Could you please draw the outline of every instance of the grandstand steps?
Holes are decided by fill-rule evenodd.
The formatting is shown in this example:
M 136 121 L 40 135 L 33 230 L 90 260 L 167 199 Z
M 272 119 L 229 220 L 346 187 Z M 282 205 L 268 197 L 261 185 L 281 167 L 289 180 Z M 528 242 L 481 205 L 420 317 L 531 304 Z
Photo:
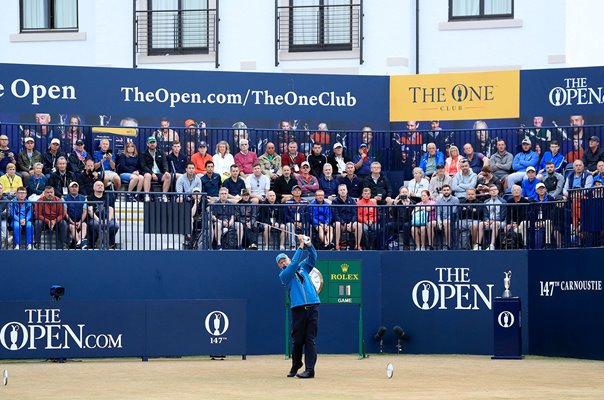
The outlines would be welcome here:
M 148 234 L 144 233 L 144 202 L 128 202 L 121 200 L 117 200 L 115 204 L 115 214 L 116 220 L 120 228 L 116 240 L 121 243 L 121 247 L 131 250 L 179 250 L 183 248 L 184 236 L 171 234 Z

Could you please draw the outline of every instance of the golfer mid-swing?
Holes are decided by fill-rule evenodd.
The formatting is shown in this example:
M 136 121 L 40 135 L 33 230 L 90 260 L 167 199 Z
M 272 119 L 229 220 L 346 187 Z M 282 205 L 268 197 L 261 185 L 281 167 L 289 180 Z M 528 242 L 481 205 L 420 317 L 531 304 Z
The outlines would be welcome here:
M 317 360 L 316 343 L 315 343 L 318 330 L 318 309 L 320 302 L 319 297 L 310 277 L 309 274 L 315 266 L 317 255 L 316 250 L 304 235 L 298 235 L 299 247 L 291 260 L 285 253 L 280 253 L 275 259 L 281 271 L 279 277 L 287 289 L 289 295 L 292 313 L 291 330 L 291 335 L 293 347 L 292 354 L 292 367 L 286 377 L 314 378 L 315 374 L 314 368 Z M 303 366 L 302 359 L 303 348 L 304 349 L 306 368 L 302 373 L 297 374 L 298 370 Z M 308 256 L 302 259 L 305 250 L 308 251 Z

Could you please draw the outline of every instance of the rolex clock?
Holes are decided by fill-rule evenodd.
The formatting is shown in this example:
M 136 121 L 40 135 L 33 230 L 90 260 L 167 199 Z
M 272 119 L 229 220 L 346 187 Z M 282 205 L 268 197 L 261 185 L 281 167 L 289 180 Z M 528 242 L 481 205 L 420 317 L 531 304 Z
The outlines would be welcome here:
M 314 286 L 318 294 L 320 293 L 323 287 L 323 278 L 322 274 L 319 269 L 315 267 L 310 271 L 309 275 Z

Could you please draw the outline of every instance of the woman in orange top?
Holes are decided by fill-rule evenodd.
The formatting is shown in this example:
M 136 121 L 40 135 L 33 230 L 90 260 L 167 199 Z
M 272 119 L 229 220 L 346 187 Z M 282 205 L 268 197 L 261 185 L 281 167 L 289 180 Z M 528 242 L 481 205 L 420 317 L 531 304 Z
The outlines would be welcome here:
M 459 172 L 460 168 L 460 164 L 461 158 L 459 155 L 459 150 L 456 146 L 452 145 L 449 150 L 450 156 L 446 159 L 445 164 L 445 171 L 449 176 L 453 176 Z

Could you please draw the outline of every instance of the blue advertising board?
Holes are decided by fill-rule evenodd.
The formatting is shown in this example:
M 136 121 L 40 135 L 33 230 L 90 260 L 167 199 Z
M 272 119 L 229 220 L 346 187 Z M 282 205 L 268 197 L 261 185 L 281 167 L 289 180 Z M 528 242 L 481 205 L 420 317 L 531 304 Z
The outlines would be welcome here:
M 492 252 L 454 252 L 409 252 L 403 257 L 395 253 L 385 253 L 382 258 L 382 295 L 385 301 L 383 308 L 383 323 L 389 329 L 398 324 L 409 334 L 411 340 L 404 344 L 405 352 L 416 353 L 467 353 L 469 348 L 473 354 L 493 354 L 493 335 L 492 312 L 494 298 L 502 294 L 504 271 L 512 271 L 512 291 L 515 296 L 526 297 L 527 273 L 526 251 L 505 251 L 505 258 Z M 389 333 L 385 338 L 385 346 L 389 347 L 394 337 Z M 524 338 L 523 348 L 528 352 L 528 339 Z
M 158 356 L 173 354 L 216 354 L 215 347 L 203 348 L 216 340 L 227 346 L 239 341 L 239 334 L 244 335 L 248 354 L 283 354 L 285 340 L 283 336 L 285 296 L 274 260 L 277 252 L 127 251 L 41 251 L 35 252 L 3 251 L 1 264 L 3 289 L 0 293 L 0 358 L 10 358 L 14 323 L 18 335 L 33 329 L 36 357 L 53 358 L 58 350 L 46 348 L 47 332 L 61 334 L 62 340 L 51 339 L 51 346 L 69 341 L 68 357 L 75 357 L 83 351 L 73 345 L 80 336 L 79 325 L 84 324 L 81 335 L 91 335 L 92 345 L 101 336 L 100 348 L 85 348 L 88 357 L 109 357 L 147 354 Z M 604 328 L 604 271 L 600 266 L 604 249 L 570 249 L 565 250 L 524 251 L 338 252 L 319 251 L 319 260 L 361 260 L 364 266 L 362 287 L 364 343 L 367 353 L 379 352 L 379 342 L 374 340 L 374 334 L 382 324 L 387 327 L 384 343 L 384 352 L 396 352 L 396 338 L 392 328 L 399 324 L 411 339 L 403 344 L 403 353 L 432 353 L 493 354 L 493 300 L 502 294 L 504 271 L 512 271 L 511 292 L 522 299 L 522 354 L 530 354 L 604 359 L 601 333 Z M 317 344 L 320 353 L 354 353 L 358 348 L 358 305 L 321 305 L 320 329 Z M 245 311 L 251 322 L 246 325 L 237 317 L 232 317 L 228 300 L 198 306 L 187 299 L 245 299 Z M 65 287 L 65 295 L 60 302 L 48 302 L 48 288 L 55 283 Z M 33 325 L 55 324 L 58 318 L 73 331 L 73 335 L 64 328 L 27 327 Z M 51 313 L 25 310 L 50 310 L 61 308 L 57 317 Z M 147 335 L 133 342 L 131 332 Z M 240 349 L 224 349 L 226 354 L 240 354 Z M 29 336 L 22 357 L 28 359 Z M 17 335 L 14 344 L 21 346 L 24 337 Z M 229 327 L 225 332 L 226 320 L 218 311 L 228 315 Z M 123 347 L 109 347 L 109 343 L 121 343 Z
M 362 124 L 375 123 L 375 129 L 382 129 L 388 126 L 388 102 L 389 78 L 385 76 L 363 76 L 253 73 L 206 71 L 181 71 L 111 68 L 0 64 L 0 121 L 34 123 L 34 113 L 49 113 L 52 117 L 51 123 L 62 123 L 56 116 L 80 115 L 83 125 L 118 126 L 126 119 L 136 119 L 139 126 L 158 126 L 160 118 L 165 116 L 172 120 L 172 126 L 184 126 L 185 119 L 191 118 L 197 121 L 205 121 L 208 126 L 231 126 L 234 122 L 243 121 L 250 127 L 275 128 L 281 119 L 286 119 L 314 130 L 319 122 L 333 123 L 330 129 L 360 129 Z
M 571 115 L 583 115 L 586 120 L 585 124 L 592 124 L 604 122 L 602 114 L 602 107 L 604 103 L 604 67 L 587 67 L 585 68 L 573 68 L 534 70 L 523 70 L 520 74 L 520 115 L 524 117 L 541 116 L 545 117 L 544 127 L 550 124 L 550 119 L 558 119 L 558 125 L 567 125 L 567 117 Z
M 47 302 L 0 302 L 0 359 L 49 358 L 117 357 L 177 356 L 219 354 L 223 355 L 246 354 L 246 303 L 242 300 L 176 300 L 172 301 L 69 301 Z

